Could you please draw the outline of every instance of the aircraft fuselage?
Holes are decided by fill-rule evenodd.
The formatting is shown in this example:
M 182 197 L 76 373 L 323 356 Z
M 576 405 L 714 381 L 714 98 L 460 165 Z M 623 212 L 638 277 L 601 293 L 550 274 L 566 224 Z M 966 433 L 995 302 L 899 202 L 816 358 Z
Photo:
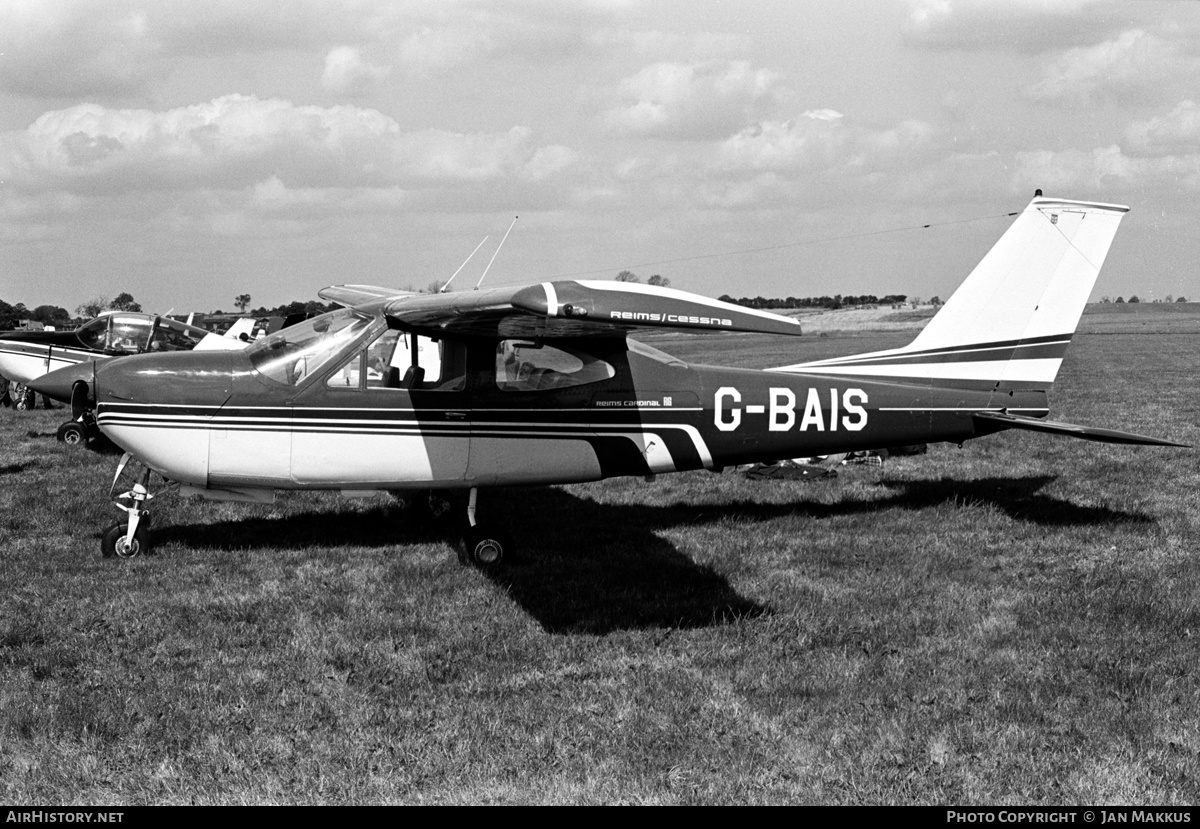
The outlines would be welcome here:
M 368 348 L 386 327 L 382 319 L 304 380 L 258 370 L 244 353 L 145 355 L 97 368 L 98 423 L 109 438 L 170 479 L 207 489 L 367 489 L 446 488 L 583 482 L 618 476 L 654 474 L 935 441 L 960 442 L 976 435 L 970 413 L 991 408 L 1038 416 L 1046 414 L 1044 392 L 1004 393 L 1002 401 L 988 390 L 958 390 L 839 377 L 689 365 L 622 337 L 568 343 L 515 341 L 526 357 L 567 368 L 554 353 L 559 344 L 585 367 L 551 381 L 519 380 L 503 363 L 511 341 L 482 338 L 458 341 L 460 371 L 442 371 L 442 383 L 400 388 L 365 381 Z
M 107 356 L 84 346 L 79 342 L 73 331 L 59 332 L 16 332 L 0 335 L 0 374 L 11 381 L 26 384 L 49 372 L 96 359 L 103 359 Z

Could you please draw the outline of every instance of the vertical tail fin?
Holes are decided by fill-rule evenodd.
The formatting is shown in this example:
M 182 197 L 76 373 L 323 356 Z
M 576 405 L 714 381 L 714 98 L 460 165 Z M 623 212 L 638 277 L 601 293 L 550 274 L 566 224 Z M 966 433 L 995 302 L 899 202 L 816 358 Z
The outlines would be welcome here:
M 1046 389 L 1052 384 L 1127 206 L 1035 197 L 912 343 L 904 348 L 786 367 L 789 371 L 844 374 L 990 388 Z

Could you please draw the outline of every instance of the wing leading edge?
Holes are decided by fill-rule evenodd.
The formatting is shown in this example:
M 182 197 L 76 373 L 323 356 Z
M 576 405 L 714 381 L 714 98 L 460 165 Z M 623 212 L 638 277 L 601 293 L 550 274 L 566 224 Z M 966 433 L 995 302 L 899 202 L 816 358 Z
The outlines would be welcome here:
M 1122 444 L 1151 445 L 1186 448 L 1190 448 L 1189 445 L 1132 433 L 1040 419 L 1015 415 L 1004 412 L 978 412 L 971 414 L 981 435 L 1012 428 L 1054 434 L 1058 434 L 1098 442 Z
M 373 301 L 411 295 L 415 295 L 415 292 L 365 285 L 348 284 L 328 287 L 318 292 L 318 296 L 328 301 L 351 307 L 367 304 Z
M 382 300 L 384 312 L 403 328 L 435 334 L 484 335 L 543 337 L 576 337 L 605 336 L 648 328 L 704 332 L 719 331 L 800 335 L 800 323 L 792 318 L 741 307 L 684 291 L 632 283 L 593 281 L 557 281 L 522 287 L 496 288 L 479 291 L 426 294 L 373 293 L 364 286 L 336 286 L 322 290 L 318 295 L 327 300 L 356 305 Z M 363 297 L 361 302 L 346 302 L 356 297 Z

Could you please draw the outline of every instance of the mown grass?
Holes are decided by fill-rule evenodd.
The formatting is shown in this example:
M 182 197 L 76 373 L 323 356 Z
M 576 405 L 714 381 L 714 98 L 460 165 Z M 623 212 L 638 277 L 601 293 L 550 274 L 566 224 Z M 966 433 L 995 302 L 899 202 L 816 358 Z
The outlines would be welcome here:
M 704 473 L 484 493 L 485 516 L 507 522 L 522 544 L 520 563 L 493 577 L 456 564 L 450 528 L 409 525 L 383 501 L 345 501 L 327 494 L 285 494 L 272 506 L 221 505 L 169 496 L 155 505 L 156 556 L 129 561 L 101 560 L 98 533 L 120 515 L 105 499 L 118 456 L 56 444 L 62 410 L 0 416 L 0 783 L 0 801 L 11 803 L 754 803 L 1193 804 L 1200 794 L 1200 570 L 1196 561 L 1199 481 L 1195 451 L 1106 446 L 1033 435 L 1003 434 L 874 467 L 848 467 L 828 482 L 768 482 Z M 1077 336 L 1052 399 L 1054 417 L 1200 442 L 1195 342 L 1187 316 L 1156 319 L 1156 334 L 1092 332 Z M 680 356 L 760 366 L 901 344 L 906 335 L 860 335 L 787 342 L 749 338 L 655 341 Z

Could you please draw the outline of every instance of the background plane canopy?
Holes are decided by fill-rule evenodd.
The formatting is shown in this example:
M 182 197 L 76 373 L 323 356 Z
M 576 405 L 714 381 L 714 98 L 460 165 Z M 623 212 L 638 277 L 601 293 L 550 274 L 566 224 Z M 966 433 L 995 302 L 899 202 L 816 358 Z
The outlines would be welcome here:
M 148 317 L 114 316 L 111 319 L 109 346 L 110 351 L 133 354 L 143 352 L 148 346 L 151 330 L 151 321 Z
M 598 382 L 615 376 L 615 369 L 607 362 L 587 353 L 563 347 L 517 340 L 503 340 L 496 347 L 496 383 L 502 391 L 524 391 L 562 388 Z
M 246 352 L 256 370 L 275 381 L 295 386 L 318 370 L 362 334 L 373 319 L 350 309 L 341 309 L 284 329 L 254 343 Z
M 197 330 L 179 322 L 161 317 L 156 320 L 149 347 L 149 351 L 163 351 L 192 350 L 203 338 L 203 334 Z

